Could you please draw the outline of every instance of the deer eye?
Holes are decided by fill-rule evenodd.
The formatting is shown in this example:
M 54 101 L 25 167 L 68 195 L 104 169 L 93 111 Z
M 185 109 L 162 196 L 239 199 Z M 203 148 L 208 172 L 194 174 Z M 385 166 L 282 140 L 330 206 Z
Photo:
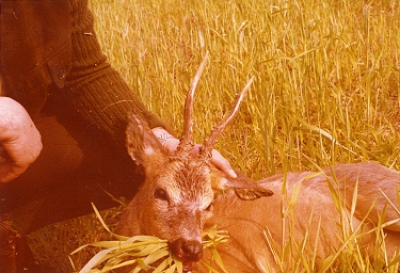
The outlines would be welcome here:
M 168 201 L 168 197 L 166 191 L 161 188 L 157 188 L 154 193 L 154 196 L 155 198 L 163 200 Z

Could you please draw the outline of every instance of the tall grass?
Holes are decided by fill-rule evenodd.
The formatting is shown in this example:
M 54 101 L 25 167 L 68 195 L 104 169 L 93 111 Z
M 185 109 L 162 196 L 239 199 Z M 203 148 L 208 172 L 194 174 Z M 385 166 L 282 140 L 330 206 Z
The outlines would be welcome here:
M 97 35 L 110 62 L 123 76 L 136 94 L 141 97 L 149 109 L 180 131 L 182 127 L 182 105 L 191 80 L 205 52 L 210 51 L 210 61 L 204 72 L 195 96 L 195 139 L 199 144 L 230 107 L 235 95 L 253 74 L 256 79 L 235 122 L 219 141 L 217 148 L 235 166 L 256 179 L 282 171 L 313 170 L 329 164 L 365 161 L 377 161 L 384 165 L 400 170 L 400 3 L 395 0 L 376 1 L 346 0 L 334 1 L 288 0 L 259 0 L 189 1 L 161 0 L 157 1 L 129 0 L 122 1 L 92 0 L 91 6 L 96 18 Z M 50 230 L 40 230 L 36 236 L 42 236 Z M 76 225 L 83 221 L 74 219 Z
M 399 17 L 400 9 L 398 1 L 379 1 L 367 4 L 363 1 L 184 1 L 163 0 L 155 2 L 141 1 L 110 2 L 101 0 L 92 2 L 97 19 L 98 36 L 113 65 L 122 73 L 132 88 L 144 101 L 149 108 L 175 127 L 179 131 L 182 126 L 182 107 L 184 97 L 198 64 L 207 49 L 211 54 L 211 61 L 204 74 L 196 97 L 196 138 L 200 142 L 229 107 L 234 96 L 250 76 L 255 75 L 257 79 L 236 123 L 220 142 L 219 149 L 244 170 L 249 170 L 256 176 L 268 175 L 279 170 L 314 169 L 314 164 L 321 165 L 368 160 L 373 160 L 398 167 L 399 136 L 400 42 Z

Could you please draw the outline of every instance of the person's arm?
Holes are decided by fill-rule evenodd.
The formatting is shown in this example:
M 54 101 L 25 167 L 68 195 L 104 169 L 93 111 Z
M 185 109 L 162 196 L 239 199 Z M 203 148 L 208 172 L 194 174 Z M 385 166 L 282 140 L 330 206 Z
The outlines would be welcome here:
M 80 14 L 73 13 L 73 19 L 72 26 L 73 32 L 71 36 L 72 46 L 72 56 L 71 69 L 66 84 L 73 98 L 76 108 L 84 118 L 88 120 L 102 130 L 108 133 L 116 140 L 120 142 L 124 145 L 125 141 L 125 133 L 127 118 L 127 114 L 130 110 L 134 109 L 142 115 L 151 128 L 155 128 L 160 127 L 173 137 L 175 142 L 179 142 L 174 131 L 171 126 L 161 120 L 148 110 L 140 100 L 132 91 L 118 72 L 113 69 L 102 52 L 98 43 L 93 26 L 93 14 L 88 10 L 86 1 L 78 0 L 80 1 L 71 1 L 74 5 L 71 10 L 80 11 Z M 216 166 L 229 175 L 235 177 L 236 176 L 229 163 L 219 152 L 214 151 L 212 161 Z M 170 145 L 165 148 L 175 148 Z
M 39 155 L 43 147 L 40 134 L 36 128 L 27 112 L 19 103 L 12 99 L 7 97 L 0 97 L 0 183 L 4 183 L 9 182 L 20 175 L 27 169 L 29 165 L 33 163 Z
M 94 124 L 101 130 L 109 134 L 116 140 L 120 142 L 124 145 L 127 113 L 133 109 L 141 113 L 151 128 L 162 127 L 175 136 L 174 129 L 150 112 L 146 108 L 139 98 L 132 92 L 120 74 L 111 67 L 101 50 L 93 26 L 93 14 L 88 10 L 87 1 L 78 0 L 80 1 L 71 1 L 72 31 L 71 35 L 72 53 L 71 70 L 67 78 L 66 85 L 77 110 L 85 119 Z

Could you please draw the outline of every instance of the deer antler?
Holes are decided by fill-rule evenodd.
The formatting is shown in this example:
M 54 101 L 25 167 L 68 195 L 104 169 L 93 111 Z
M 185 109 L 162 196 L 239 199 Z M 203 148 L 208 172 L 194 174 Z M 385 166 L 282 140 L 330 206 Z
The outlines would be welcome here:
M 218 125 L 213 128 L 211 134 L 205 141 L 200 149 L 200 156 L 206 158 L 204 159 L 208 159 L 211 158 L 212 154 L 211 153 L 214 145 L 219 137 L 227 126 L 233 121 L 237 114 L 241 103 L 243 99 L 245 94 L 249 89 L 254 79 L 254 75 L 247 83 L 239 95 L 236 96 L 236 100 L 233 107 L 228 114 Z
M 182 136 L 179 144 L 177 148 L 177 154 L 190 154 L 193 148 L 193 99 L 196 88 L 204 68 L 209 55 L 208 50 L 202 61 L 190 85 L 190 88 L 186 98 L 184 109 L 184 123 Z

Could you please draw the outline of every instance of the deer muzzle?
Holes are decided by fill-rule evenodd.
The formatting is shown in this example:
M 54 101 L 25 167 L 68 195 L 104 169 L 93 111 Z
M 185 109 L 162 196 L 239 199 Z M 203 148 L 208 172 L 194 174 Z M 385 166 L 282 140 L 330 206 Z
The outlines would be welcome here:
M 199 261 L 202 258 L 203 254 L 203 246 L 201 242 L 196 240 L 186 240 L 182 238 L 180 238 L 169 244 L 170 248 L 173 255 L 183 262 L 184 266 L 184 267 L 191 267 L 191 263 Z M 190 272 L 191 268 L 185 268 L 185 272 L 186 271 L 189 270 Z

